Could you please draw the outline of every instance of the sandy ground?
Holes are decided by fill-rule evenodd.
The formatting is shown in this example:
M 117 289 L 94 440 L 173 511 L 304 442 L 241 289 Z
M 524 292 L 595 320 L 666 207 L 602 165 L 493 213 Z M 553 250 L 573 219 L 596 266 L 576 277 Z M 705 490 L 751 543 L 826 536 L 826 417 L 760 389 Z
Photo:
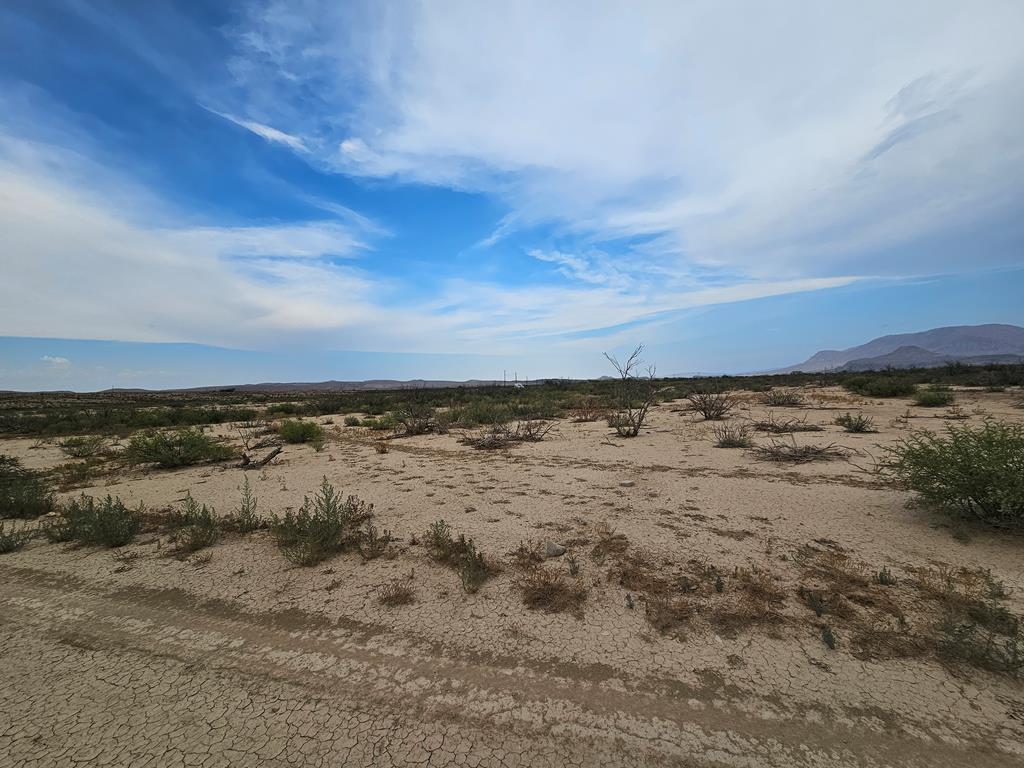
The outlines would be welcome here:
M 497 453 L 469 449 L 450 434 L 391 440 L 388 454 L 376 454 L 369 432 L 339 428 L 324 452 L 293 445 L 262 472 L 219 465 L 171 472 L 120 470 L 88 491 L 158 507 L 176 503 L 187 493 L 225 513 L 236 505 L 244 475 L 252 481 L 263 514 L 296 506 L 327 477 L 335 486 L 375 504 L 376 524 L 398 537 L 393 557 L 364 562 L 346 553 L 313 568 L 294 568 L 277 552 L 265 531 L 228 539 L 188 561 L 167 556 L 167 542 L 147 534 L 117 553 L 35 542 L 0 561 L 0 767 L 87 765 L 160 766 L 397 765 L 1024 766 L 1024 682 L 1011 677 L 943 664 L 932 656 L 897 658 L 853 653 L 852 624 L 836 618 L 837 649 L 824 646 L 819 621 L 798 599 L 800 552 L 839 553 L 871 574 L 887 566 L 906 595 L 917 567 L 987 569 L 1010 590 L 1007 609 L 1024 615 L 1024 540 L 975 530 L 955 539 L 945 519 L 909 505 L 909 495 L 884 486 L 869 471 L 872 456 L 906 432 L 907 401 L 866 401 L 832 389 L 808 391 L 812 408 L 771 410 L 827 426 L 825 432 L 796 435 L 797 442 L 836 443 L 860 451 L 851 460 L 791 466 L 760 462 L 743 450 L 714 448 L 707 424 L 669 403 L 654 410 L 648 431 L 632 441 L 613 438 L 604 423 L 559 423 L 556 437 Z M 787 596 L 768 621 L 726 631 L 713 620 L 713 593 L 686 625 L 662 635 L 645 617 L 646 596 L 626 589 L 615 576 L 615 559 L 595 560 L 590 551 L 611 526 L 669 580 L 711 568 L 725 577 L 727 600 L 739 568 L 767 574 Z M 509 551 L 528 541 L 564 543 L 570 552 L 544 566 L 564 572 L 572 554 L 589 593 L 581 616 L 530 611 L 523 605 Z M 455 573 L 432 562 L 412 539 L 440 517 L 505 567 L 476 594 L 465 595 Z M 1024 421 L 1024 411 L 1011 407 L 1012 393 L 958 392 L 958 404 L 976 425 L 986 416 Z M 39 469 L 68 461 L 56 447 L 5 439 L 0 449 Z M 377 600 L 380 585 L 410 574 L 417 602 L 388 608 Z M 872 415 L 879 434 L 847 435 L 830 422 L 847 410 Z M 946 409 L 911 408 L 910 428 L 942 429 Z M 766 414 L 752 397 L 731 423 Z

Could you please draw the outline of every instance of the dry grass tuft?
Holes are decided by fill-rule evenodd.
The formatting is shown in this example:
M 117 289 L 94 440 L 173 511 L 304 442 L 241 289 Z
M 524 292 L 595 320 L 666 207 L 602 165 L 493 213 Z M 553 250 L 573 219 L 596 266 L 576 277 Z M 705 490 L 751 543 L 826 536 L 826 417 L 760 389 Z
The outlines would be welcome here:
M 578 617 L 582 617 L 582 608 L 587 596 L 587 591 L 580 579 L 571 579 L 556 571 L 542 567 L 536 567 L 527 571 L 517 584 L 521 590 L 524 604 L 532 610 L 542 610 L 548 613 L 568 612 Z

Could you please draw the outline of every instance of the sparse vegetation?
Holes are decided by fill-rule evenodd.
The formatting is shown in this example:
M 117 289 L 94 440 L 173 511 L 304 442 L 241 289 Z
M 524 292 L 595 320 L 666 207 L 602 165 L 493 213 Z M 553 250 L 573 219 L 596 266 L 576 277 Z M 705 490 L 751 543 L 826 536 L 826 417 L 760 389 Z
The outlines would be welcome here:
M 766 432 L 772 434 L 787 434 L 801 432 L 814 432 L 823 431 L 823 427 L 817 424 L 810 423 L 803 419 L 792 418 L 781 420 L 776 419 L 773 413 L 769 413 L 765 418 L 753 421 L 752 424 L 755 430 Z
M 152 464 L 160 468 L 168 469 L 224 460 L 232 457 L 235 453 L 230 447 L 216 441 L 197 427 L 173 431 L 150 431 L 133 435 L 129 441 L 123 453 L 123 460 L 130 465 Z
M 495 424 L 479 432 L 461 437 L 460 442 L 477 449 L 486 450 L 504 449 L 520 443 L 542 441 L 554 428 L 555 424 L 537 419 L 529 419 L 517 422 L 514 427 L 507 424 Z
M 5 522 L 0 521 L 0 554 L 6 554 L 19 550 L 34 537 L 35 533 L 33 530 L 25 527 L 14 527 L 12 523 L 10 530 Z
M 325 477 L 314 499 L 306 498 L 298 511 L 287 510 L 283 516 L 273 515 L 270 524 L 271 535 L 286 559 L 298 566 L 312 566 L 358 543 L 360 532 L 360 526 L 372 516 L 373 507 L 353 496 L 343 499 Z
M 749 448 L 754 444 L 750 434 L 750 429 L 747 425 L 737 426 L 723 425 L 714 426 L 712 430 L 715 440 L 715 446 L 721 448 Z
M 131 542 L 141 529 L 144 509 L 141 503 L 137 509 L 127 508 L 122 501 L 109 495 L 100 500 L 83 494 L 61 506 L 56 520 L 49 521 L 42 529 L 45 536 L 52 542 L 76 542 L 83 545 L 110 548 L 122 547 Z
M 518 582 L 524 604 L 530 609 L 553 613 L 568 612 L 578 616 L 582 616 L 582 608 L 587 596 L 587 591 L 580 579 L 572 579 L 557 571 L 541 566 L 527 570 Z
M 916 387 L 912 380 L 907 377 L 898 375 L 887 375 L 871 377 L 858 376 L 846 380 L 843 385 L 847 390 L 864 396 L 878 398 L 891 398 L 908 396 L 914 394 Z
M 91 457 L 101 450 L 105 443 L 105 438 L 101 435 L 85 435 L 83 436 L 73 436 L 65 438 L 58 443 L 61 450 L 70 457 L 75 458 L 86 458 Z
M 229 514 L 221 519 L 221 526 L 224 530 L 242 533 L 248 533 L 264 526 L 259 517 L 258 510 L 258 500 L 251 487 L 248 477 L 245 477 L 241 493 L 239 506 Z
M 946 387 L 932 386 L 927 388 L 917 390 L 913 396 L 913 401 L 916 406 L 923 407 L 943 407 L 951 405 L 955 401 L 955 396 L 953 392 Z
M 725 392 L 699 392 L 686 395 L 691 410 L 702 415 L 705 420 L 720 420 L 726 418 L 739 402 L 733 394 Z
M 770 407 L 802 407 L 805 403 L 803 396 L 797 392 L 774 389 L 761 395 L 760 399 L 763 404 Z
M 52 511 L 55 505 L 54 498 L 41 473 L 25 469 L 18 459 L 0 454 L 0 519 L 11 518 L 31 519 Z
M 452 568 L 459 574 L 464 591 L 474 594 L 496 570 L 495 566 L 487 560 L 483 553 L 479 552 L 473 540 L 460 533 L 458 538 L 454 538 L 450 526 L 443 520 L 438 520 L 430 525 L 424 537 L 424 541 L 431 557 L 436 561 Z
M 656 370 L 654 365 L 648 366 L 644 374 L 639 373 L 643 362 L 641 358 L 644 348 L 641 343 L 625 361 L 620 361 L 613 355 L 605 353 L 606 358 L 616 371 L 615 398 L 616 412 L 608 417 L 608 423 L 620 437 L 634 437 L 638 435 L 645 423 L 649 411 L 655 404 L 661 390 L 656 379 Z
M 794 441 L 790 443 L 774 441 L 770 444 L 751 449 L 753 454 L 760 460 L 772 462 L 801 464 L 818 461 L 830 461 L 848 457 L 849 449 L 833 444 L 822 445 L 814 444 L 799 445 Z
M 855 414 L 847 413 L 837 417 L 834 423 L 838 426 L 843 427 L 844 431 L 851 433 L 872 433 L 877 432 L 872 419 L 862 413 Z
M 414 572 L 410 572 L 407 576 L 394 579 L 381 586 L 377 590 L 378 599 L 380 603 L 389 607 L 393 607 L 415 603 Z
M 947 425 L 944 436 L 926 431 L 914 432 L 888 451 L 884 467 L 892 477 L 917 493 L 926 501 L 939 507 L 980 520 L 995 528 L 1024 530 L 1024 425 L 989 421 L 978 427 Z
M 287 443 L 295 444 L 308 443 L 318 443 L 323 444 L 324 436 L 323 428 L 317 422 L 293 419 L 281 422 L 277 428 L 278 435 Z
M 171 530 L 170 539 L 176 555 L 185 556 L 215 544 L 220 536 L 219 520 L 213 508 L 200 504 L 188 493 L 179 509 L 173 510 L 165 516 L 165 521 Z

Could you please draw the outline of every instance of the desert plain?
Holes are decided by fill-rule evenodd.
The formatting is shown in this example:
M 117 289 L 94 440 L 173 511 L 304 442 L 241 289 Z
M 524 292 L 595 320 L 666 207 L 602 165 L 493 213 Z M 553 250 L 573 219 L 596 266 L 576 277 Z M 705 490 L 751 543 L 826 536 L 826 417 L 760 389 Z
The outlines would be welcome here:
M 949 610 L 988 606 L 1012 617 L 1024 614 L 1024 561 L 1021 537 L 955 521 L 927 507 L 874 471 L 887 448 L 914 430 L 998 420 L 1024 422 L 1019 392 L 958 388 L 955 409 L 911 407 L 906 398 L 871 399 L 834 387 L 805 387 L 797 407 L 772 407 L 748 391 L 724 422 L 705 421 L 679 400 L 657 404 L 638 437 L 622 439 L 603 421 L 558 420 L 542 441 L 482 451 L 460 442 L 463 430 L 383 440 L 380 433 L 344 424 L 346 413 L 315 417 L 327 433 L 324 448 L 288 444 L 262 469 L 241 469 L 236 460 L 171 470 L 121 466 L 60 495 L 67 500 L 83 492 L 160 510 L 182 504 L 186 494 L 224 514 L 236 507 L 247 478 L 263 518 L 299 507 L 324 481 L 373 505 L 373 523 L 393 537 L 385 555 L 368 559 L 351 550 L 304 568 L 284 558 L 267 530 L 224 535 L 215 545 L 178 557 L 164 531 L 148 529 L 115 550 L 51 543 L 41 537 L 0 558 L 0 766 L 364 766 L 409 765 L 522 766 L 1024 766 L 1024 684 L 1019 677 L 945 653 L 940 627 Z M 771 462 L 747 448 L 716 448 L 714 429 L 770 419 L 819 425 L 822 430 L 771 435 L 751 428 L 752 444 L 834 445 L 842 455 L 807 463 Z M 484 553 L 494 572 L 476 592 L 466 592 L 456 572 L 431 558 L 425 538 L 430 524 L 442 519 Z M 48 470 L 68 460 L 56 442 L 10 436 L 0 449 L 30 469 Z M 569 593 L 563 601 L 527 600 L 526 588 L 540 572 Z M 833 422 L 848 411 L 869 416 L 878 432 L 853 435 Z M 237 445 L 236 424 L 219 424 L 207 431 Z M 409 602 L 385 604 L 384 589 L 399 583 Z

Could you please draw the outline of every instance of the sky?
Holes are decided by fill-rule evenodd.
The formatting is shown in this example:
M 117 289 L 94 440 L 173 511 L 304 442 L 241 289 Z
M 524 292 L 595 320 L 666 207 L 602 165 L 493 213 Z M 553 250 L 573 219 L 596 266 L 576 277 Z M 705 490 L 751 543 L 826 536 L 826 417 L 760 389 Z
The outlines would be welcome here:
M 98 389 L 112 386 L 173 387 L 294 380 L 594 376 L 609 373 L 601 352 L 626 352 L 641 341 L 662 374 L 756 371 L 796 363 L 822 348 L 845 348 L 881 335 L 955 324 L 1024 321 L 1024 2 L 701 2 L 234 2 L 8 0 L 0 5 L 0 389 Z

